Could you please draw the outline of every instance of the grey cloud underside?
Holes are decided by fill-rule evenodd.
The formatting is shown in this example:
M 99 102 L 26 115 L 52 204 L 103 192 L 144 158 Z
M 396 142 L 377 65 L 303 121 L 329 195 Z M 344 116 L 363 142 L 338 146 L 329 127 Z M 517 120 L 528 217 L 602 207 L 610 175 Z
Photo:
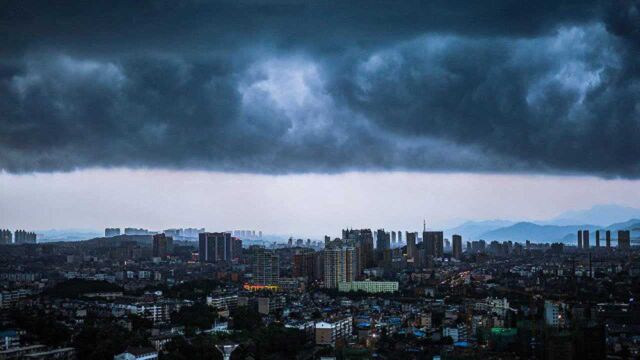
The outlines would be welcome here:
M 640 2 L 553 1 L 522 6 L 522 2 L 500 1 L 487 5 L 480 2 L 348 2 L 338 6 L 323 2 L 133 2 L 65 2 L 55 5 L 23 1 L 0 4 L 0 31 L 7 39 L 0 44 L 0 166 L 8 172 L 63 171 L 91 167 L 142 167 L 279 173 L 378 170 L 569 173 L 635 178 L 640 174 Z

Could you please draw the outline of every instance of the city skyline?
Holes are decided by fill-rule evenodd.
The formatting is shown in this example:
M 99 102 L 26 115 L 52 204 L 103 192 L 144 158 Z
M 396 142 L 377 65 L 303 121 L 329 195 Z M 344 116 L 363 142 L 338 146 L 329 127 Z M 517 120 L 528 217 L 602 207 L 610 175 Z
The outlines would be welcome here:
M 345 0 L 3 0 L 0 4 L 0 182 L 0 359 L 115 360 L 356 360 L 522 359 L 551 360 L 640 359 L 640 0 Z

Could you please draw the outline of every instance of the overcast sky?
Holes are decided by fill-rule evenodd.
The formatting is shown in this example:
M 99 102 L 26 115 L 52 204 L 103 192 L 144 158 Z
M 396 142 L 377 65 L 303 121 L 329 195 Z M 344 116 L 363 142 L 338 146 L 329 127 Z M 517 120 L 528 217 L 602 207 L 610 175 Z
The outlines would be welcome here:
M 227 228 L 253 226 L 280 232 L 290 230 L 314 232 L 341 224 L 385 223 L 408 226 L 426 215 L 441 223 L 452 217 L 489 218 L 512 214 L 531 219 L 594 203 L 597 199 L 638 206 L 640 159 L 640 2 L 633 0 L 599 1 L 379 1 L 80 1 L 48 2 L 23 0 L 1 2 L 0 11 L 0 123 L 0 217 L 5 225 L 31 228 L 134 223 L 151 227 L 204 223 Z M 521 200 L 511 207 L 504 204 L 511 198 Z M 246 205 L 248 193 L 256 202 Z M 216 213 L 214 221 L 202 212 Z

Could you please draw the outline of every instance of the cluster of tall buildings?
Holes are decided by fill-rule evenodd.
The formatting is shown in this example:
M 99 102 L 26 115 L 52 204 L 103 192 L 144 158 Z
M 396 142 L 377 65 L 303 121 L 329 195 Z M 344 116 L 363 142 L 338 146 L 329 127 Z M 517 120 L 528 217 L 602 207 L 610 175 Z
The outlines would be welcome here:
M 153 235 L 156 233 L 148 230 L 149 229 L 139 228 L 125 228 L 124 230 L 124 234 L 127 235 Z
M 122 233 L 120 228 L 105 228 L 105 237 L 110 237 L 119 236 L 123 234 L 126 235 L 154 235 L 157 233 L 155 232 L 150 231 L 147 229 L 139 228 L 135 228 L 127 227 L 129 228 L 124 228 L 124 233 L 123 231 Z
M 242 256 L 242 240 L 233 236 L 228 232 L 204 232 L 199 234 L 199 260 L 202 262 L 207 262 L 211 263 L 221 261 L 231 261 Z
M 587 250 L 591 248 L 591 239 L 589 230 L 577 230 L 577 248 Z M 618 248 L 623 249 L 630 249 L 630 243 L 631 235 L 630 230 L 619 230 L 617 233 Z M 611 230 L 607 230 L 603 233 L 605 234 L 604 240 L 606 249 L 611 249 Z M 595 248 L 598 249 L 601 247 L 601 230 L 595 230 Z
M 309 279 L 318 280 L 322 281 L 325 287 L 330 288 L 338 288 L 339 283 L 357 281 L 360 277 L 366 261 L 368 252 L 362 249 L 369 249 L 369 245 L 362 245 L 372 243 L 373 238 L 366 236 L 370 233 L 364 232 L 360 232 L 359 236 L 364 233 L 364 237 L 359 239 L 363 242 L 352 239 L 338 239 L 326 241 L 324 250 L 317 252 L 307 248 L 298 249 L 292 257 L 292 276 L 295 278 L 305 277 Z M 358 231 L 351 233 L 351 237 L 358 237 L 355 235 Z M 373 247 L 371 246 L 371 253 L 373 256 Z
M 262 231 L 250 230 L 233 230 L 232 235 L 239 238 L 250 239 L 262 239 Z
M 121 231 L 121 228 L 105 228 L 105 237 L 111 237 L 123 235 L 155 235 L 161 233 L 171 237 L 177 240 L 183 240 L 198 239 L 199 234 L 205 232 L 205 228 L 175 228 L 163 230 L 162 232 L 157 232 L 142 228 L 124 228 L 124 232 Z
M 317 247 L 321 247 L 322 243 L 321 241 L 313 241 L 309 238 L 305 240 L 300 238 L 299 238 L 294 242 L 293 236 L 288 239 L 288 244 L 287 242 L 288 247 L 295 247 L 293 246 L 299 247 L 303 247 L 303 246 L 316 248 Z
M 35 244 L 37 241 L 37 237 L 36 233 L 23 230 L 16 230 L 14 234 L 9 230 L 0 230 L 0 245 L 17 244 Z
M 367 269 L 383 268 L 392 270 L 406 266 L 417 266 L 428 265 L 433 258 L 444 256 L 445 245 L 449 248 L 449 242 L 444 239 L 443 231 L 423 231 L 422 243 L 418 244 L 418 232 L 405 232 L 406 246 L 394 246 L 394 236 L 397 245 L 403 237 L 400 232 L 390 232 L 380 229 L 374 232 L 370 229 L 343 229 L 341 238 L 332 239 L 326 235 L 323 251 L 313 251 L 313 249 L 301 248 L 296 250 L 292 257 L 292 276 L 295 278 L 304 277 L 322 282 L 326 288 L 338 288 L 340 283 L 351 283 L 362 279 Z M 461 235 L 453 235 L 452 258 L 461 259 L 463 251 Z
M 121 229 L 119 228 L 106 228 L 105 231 L 105 237 L 111 237 L 120 236 L 121 234 Z
M 4 230 L 0 230 L 0 243 L 1 245 L 12 244 L 13 242 L 13 236 L 11 231 L 10 230 L 6 230 L 2 229 Z
M 164 258 L 172 254 L 173 250 L 173 238 L 164 234 L 157 234 L 153 236 L 153 244 L 152 249 L 153 253 L 153 257 Z
M 176 239 L 198 239 L 200 233 L 205 233 L 205 228 L 173 228 L 169 229 L 163 230 L 163 232 L 166 236 L 170 236 Z

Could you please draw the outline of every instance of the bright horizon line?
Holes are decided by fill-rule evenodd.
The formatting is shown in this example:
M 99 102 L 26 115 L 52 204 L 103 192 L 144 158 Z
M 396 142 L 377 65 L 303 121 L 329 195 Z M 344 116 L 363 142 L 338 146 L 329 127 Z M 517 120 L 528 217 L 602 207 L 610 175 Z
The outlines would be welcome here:
M 0 227 L 52 230 L 81 229 L 89 230 L 115 226 L 140 227 L 159 230 L 178 227 L 204 227 L 211 230 L 246 229 L 262 230 L 265 234 L 318 236 L 335 234 L 345 227 L 398 229 L 421 230 L 424 218 L 432 229 L 448 229 L 469 221 L 487 221 L 496 220 L 541 222 L 553 219 L 567 211 L 588 209 L 596 205 L 611 205 L 633 207 L 640 202 L 640 195 L 635 191 L 640 181 L 627 179 L 604 179 L 593 176 L 574 176 L 468 173 L 463 172 L 435 173 L 397 171 L 389 172 L 352 172 L 336 174 L 294 174 L 286 175 L 155 169 L 119 169 L 77 170 L 70 172 L 16 174 L 0 173 L 0 212 L 4 222 Z

